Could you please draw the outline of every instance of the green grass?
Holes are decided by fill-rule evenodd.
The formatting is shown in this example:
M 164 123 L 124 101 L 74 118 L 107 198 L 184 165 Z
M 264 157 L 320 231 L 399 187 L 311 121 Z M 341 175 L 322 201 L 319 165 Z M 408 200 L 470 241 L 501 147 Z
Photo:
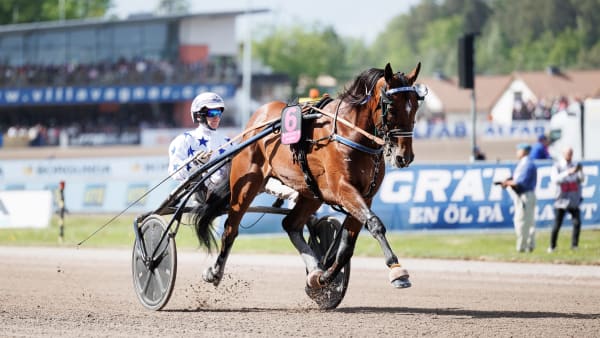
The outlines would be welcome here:
M 431 232 L 389 233 L 387 237 L 392 247 L 400 258 L 432 258 L 501 261 L 538 262 L 600 265 L 600 230 L 582 228 L 579 250 L 575 251 L 570 250 L 571 228 L 567 227 L 561 231 L 557 250 L 551 254 L 546 253 L 549 241 L 549 229 L 540 229 L 537 234 L 537 250 L 532 253 L 516 253 L 515 248 L 515 237 L 513 232 Z M 67 215 L 65 223 L 65 237 L 61 244 L 58 239 L 59 230 L 57 217 L 53 217 L 51 226 L 43 229 L 0 229 L 0 245 L 11 246 L 53 246 L 74 247 L 110 219 L 111 215 Z M 278 234 L 266 236 L 244 235 L 243 228 L 233 248 L 234 253 L 252 253 L 297 254 L 283 230 Z M 133 215 L 123 215 L 84 243 L 83 247 L 131 248 L 134 239 L 132 226 Z M 378 244 L 367 232 L 363 232 L 359 238 L 355 252 L 356 256 L 383 257 Z M 198 249 L 198 243 L 191 227 L 182 225 L 176 238 L 178 249 Z

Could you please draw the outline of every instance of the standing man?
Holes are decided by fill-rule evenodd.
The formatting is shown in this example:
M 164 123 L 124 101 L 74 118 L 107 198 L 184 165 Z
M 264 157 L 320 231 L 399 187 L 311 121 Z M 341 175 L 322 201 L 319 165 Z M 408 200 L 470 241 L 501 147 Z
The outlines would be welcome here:
M 573 150 L 571 147 L 566 147 L 563 152 L 563 158 L 554 164 L 551 171 L 551 181 L 556 184 L 556 196 L 554 204 L 555 218 L 555 222 L 551 234 L 550 245 L 547 252 L 552 253 L 555 249 L 559 231 L 561 227 L 566 212 L 571 213 L 573 227 L 571 245 L 571 249 L 577 249 L 578 245 L 581 223 L 579 206 L 582 200 L 582 196 L 581 185 L 585 179 L 581 164 L 572 162 Z
M 530 154 L 530 157 L 535 160 L 539 160 L 550 159 L 552 158 L 549 153 L 548 149 L 549 141 L 547 137 L 543 134 L 540 134 L 537 139 L 537 142 L 532 146 Z
M 537 182 L 537 169 L 530 155 L 531 147 L 525 143 L 517 145 L 517 153 L 518 162 L 514 170 L 512 177 L 501 182 L 502 188 L 509 188 L 509 192 L 514 204 L 514 225 L 517 238 L 516 245 L 517 252 L 533 251 L 535 248 L 535 221 L 534 216 L 536 201 L 535 190 Z

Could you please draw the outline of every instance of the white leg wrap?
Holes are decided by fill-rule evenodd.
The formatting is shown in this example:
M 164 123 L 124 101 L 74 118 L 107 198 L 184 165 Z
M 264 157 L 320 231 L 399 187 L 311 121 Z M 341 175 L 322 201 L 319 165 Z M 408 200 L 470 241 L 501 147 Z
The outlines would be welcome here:
M 298 196 L 298 192 L 291 188 L 283 184 L 277 179 L 269 178 L 266 183 L 264 188 L 265 192 L 269 194 L 285 200 L 290 200 L 296 202 Z
M 408 271 L 399 265 L 393 265 L 390 270 L 389 273 L 389 281 L 391 282 L 393 281 L 404 277 L 408 279 L 409 275 Z

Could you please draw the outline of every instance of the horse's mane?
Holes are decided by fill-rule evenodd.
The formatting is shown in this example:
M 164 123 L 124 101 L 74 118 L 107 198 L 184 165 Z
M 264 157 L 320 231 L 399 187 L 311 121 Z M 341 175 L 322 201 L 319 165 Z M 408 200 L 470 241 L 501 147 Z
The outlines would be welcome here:
M 340 100 L 350 104 L 354 108 L 364 104 L 368 94 L 372 95 L 378 80 L 385 74 L 383 69 L 372 68 L 365 71 L 358 75 L 352 84 L 341 93 L 338 96 Z

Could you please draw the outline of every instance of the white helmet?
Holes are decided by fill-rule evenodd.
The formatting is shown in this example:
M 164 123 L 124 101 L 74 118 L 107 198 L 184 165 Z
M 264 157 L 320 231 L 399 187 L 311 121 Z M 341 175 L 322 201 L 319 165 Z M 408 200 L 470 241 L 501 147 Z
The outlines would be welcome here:
M 223 111 L 225 107 L 223 99 L 217 94 L 213 92 L 206 92 L 196 96 L 192 102 L 190 111 L 193 122 L 196 123 L 200 121 L 194 116 L 204 108 L 212 109 L 215 108 L 221 108 Z

